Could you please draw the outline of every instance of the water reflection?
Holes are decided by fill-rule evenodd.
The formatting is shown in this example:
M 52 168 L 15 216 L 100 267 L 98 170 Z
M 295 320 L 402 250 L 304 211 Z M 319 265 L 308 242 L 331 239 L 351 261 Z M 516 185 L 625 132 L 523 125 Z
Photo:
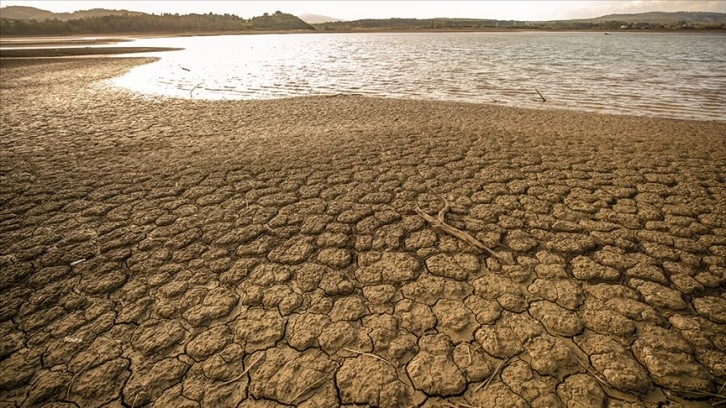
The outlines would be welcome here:
M 621 33 L 605 36 L 599 33 L 397 33 L 256 35 L 139 39 L 134 46 L 186 47 L 184 51 L 160 53 L 161 61 L 137 68 L 114 82 L 118 85 L 148 94 L 211 99 L 261 99 L 326 94 L 348 93 L 389 97 L 440 99 L 534 107 L 549 107 L 617 113 L 685 118 L 726 120 L 726 37 L 721 34 Z M 545 105 L 533 88 L 538 88 L 547 99 Z

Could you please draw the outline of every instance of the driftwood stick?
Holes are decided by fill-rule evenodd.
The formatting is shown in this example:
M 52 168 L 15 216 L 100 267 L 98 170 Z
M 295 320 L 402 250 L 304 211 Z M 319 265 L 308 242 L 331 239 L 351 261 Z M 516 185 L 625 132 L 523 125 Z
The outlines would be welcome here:
M 265 355 L 265 353 L 263 353 L 259 355 L 257 359 L 250 363 L 246 369 L 239 375 L 233 378 L 222 383 L 222 385 L 226 385 L 230 383 L 234 382 L 240 379 L 246 375 Z
M 343 350 L 354 353 L 371 357 L 379 360 L 386 363 L 396 369 L 396 368 L 397 367 L 387 360 L 375 354 L 362 351 L 355 350 L 348 348 L 343 348 Z
M 418 207 L 415 208 L 416 213 L 434 227 L 459 239 L 469 244 L 481 252 L 486 252 L 496 258 L 501 259 L 499 255 L 479 241 L 467 233 L 457 229 L 445 223 L 444 220 L 445 212 L 448 211 L 449 205 L 447 203 L 443 210 L 438 213 L 438 220 L 424 212 Z
M 201 83 L 200 83 L 196 85 L 190 90 L 190 98 L 194 97 L 193 96 L 193 91 L 195 90 L 203 84 Z
M 65 399 L 68 399 L 69 396 L 73 385 L 78 376 L 79 376 L 95 362 L 96 362 L 99 356 L 100 355 L 96 355 L 93 359 L 84 366 L 77 372 L 73 375 L 68 385 L 65 396 Z
M 495 376 L 500 372 L 502 368 L 512 357 L 513 356 L 509 356 L 498 365 L 494 371 L 486 381 L 480 384 L 474 390 L 474 392 L 476 392 L 483 387 L 485 391 L 486 389 Z
M 542 102 L 546 102 L 547 101 L 539 91 L 535 88 L 535 90 L 541 98 L 544 101 Z
M 288 404 L 292 405 L 297 399 L 304 395 L 308 392 L 314 389 L 319 384 L 328 377 L 329 374 L 327 374 L 322 377 L 313 383 L 309 386 L 299 392 L 293 397 L 291 399 L 288 403 Z

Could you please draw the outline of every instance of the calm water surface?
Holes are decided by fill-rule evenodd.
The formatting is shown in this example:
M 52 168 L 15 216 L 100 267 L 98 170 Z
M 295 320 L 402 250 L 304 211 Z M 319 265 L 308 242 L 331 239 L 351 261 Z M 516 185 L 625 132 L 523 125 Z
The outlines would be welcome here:
M 613 113 L 710 120 L 726 120 L 726 35 L 702 33 L 685 34 L 663 33 L 594 33 L 511 32 L 507 33 L 375 33 L 255 35 L 161 38 L 138 40 L 133 46 L 185 47 L 184 51 L 159 53 L 160 62 L 139 67 L 114 81 L 116 85 L 152 95 L 213 99 L 262 99 L 325 94 L 358 94 L 387 97 L 448 100 L 544 108 L 550 107 Z M 535 88 L 548 100 L 544 103 Z

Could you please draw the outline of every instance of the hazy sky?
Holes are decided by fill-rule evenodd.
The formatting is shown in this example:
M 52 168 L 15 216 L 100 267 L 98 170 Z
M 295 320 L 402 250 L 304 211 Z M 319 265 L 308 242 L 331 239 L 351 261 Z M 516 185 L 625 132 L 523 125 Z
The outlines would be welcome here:
M 30 6 L 57 12 L 68 12 L 93 8 L 123 9 L 153 13 L 228 13 L 247 18 L 278 10 L 297 15 L 305 13 L 321 14 L 347 20 L 367 18 L 409 17 L 414 18 L 453 17 L 488 18 L 507 20 L 545 20 L 587 18 L 616 13 L 634 13 L 652 11 L 707 11 L 726 12 L 726 0 L 716 1 L 702 1 L 690 0 L 682 1 L 660 0 L 600 1 L 399 1 L 187 1 L 124 1 L 120 0 L 80 1 L 25 1 L 1 0 L 1 6 L 20 5 Z

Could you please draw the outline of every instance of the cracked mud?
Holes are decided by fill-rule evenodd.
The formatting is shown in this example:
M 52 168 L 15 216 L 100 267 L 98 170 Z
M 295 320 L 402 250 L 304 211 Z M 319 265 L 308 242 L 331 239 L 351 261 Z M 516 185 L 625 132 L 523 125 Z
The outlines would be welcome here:
M 104 87 L 102 81 L 149 60 L 132 59 L 2 60 L 0 88 L 0 406 L 317 407 L 353 406 L 494 407 L 603 407 L 718 406 L 726 401 L 726 141 L 725 122 L 696 122 L 448 103 L 345 97 L 246 102 L 219 102 L 147 99 Z M 495 258 L 429 225 L 415 209 L 434 216 L 449 203 L 445 222 L 493 249 Z

